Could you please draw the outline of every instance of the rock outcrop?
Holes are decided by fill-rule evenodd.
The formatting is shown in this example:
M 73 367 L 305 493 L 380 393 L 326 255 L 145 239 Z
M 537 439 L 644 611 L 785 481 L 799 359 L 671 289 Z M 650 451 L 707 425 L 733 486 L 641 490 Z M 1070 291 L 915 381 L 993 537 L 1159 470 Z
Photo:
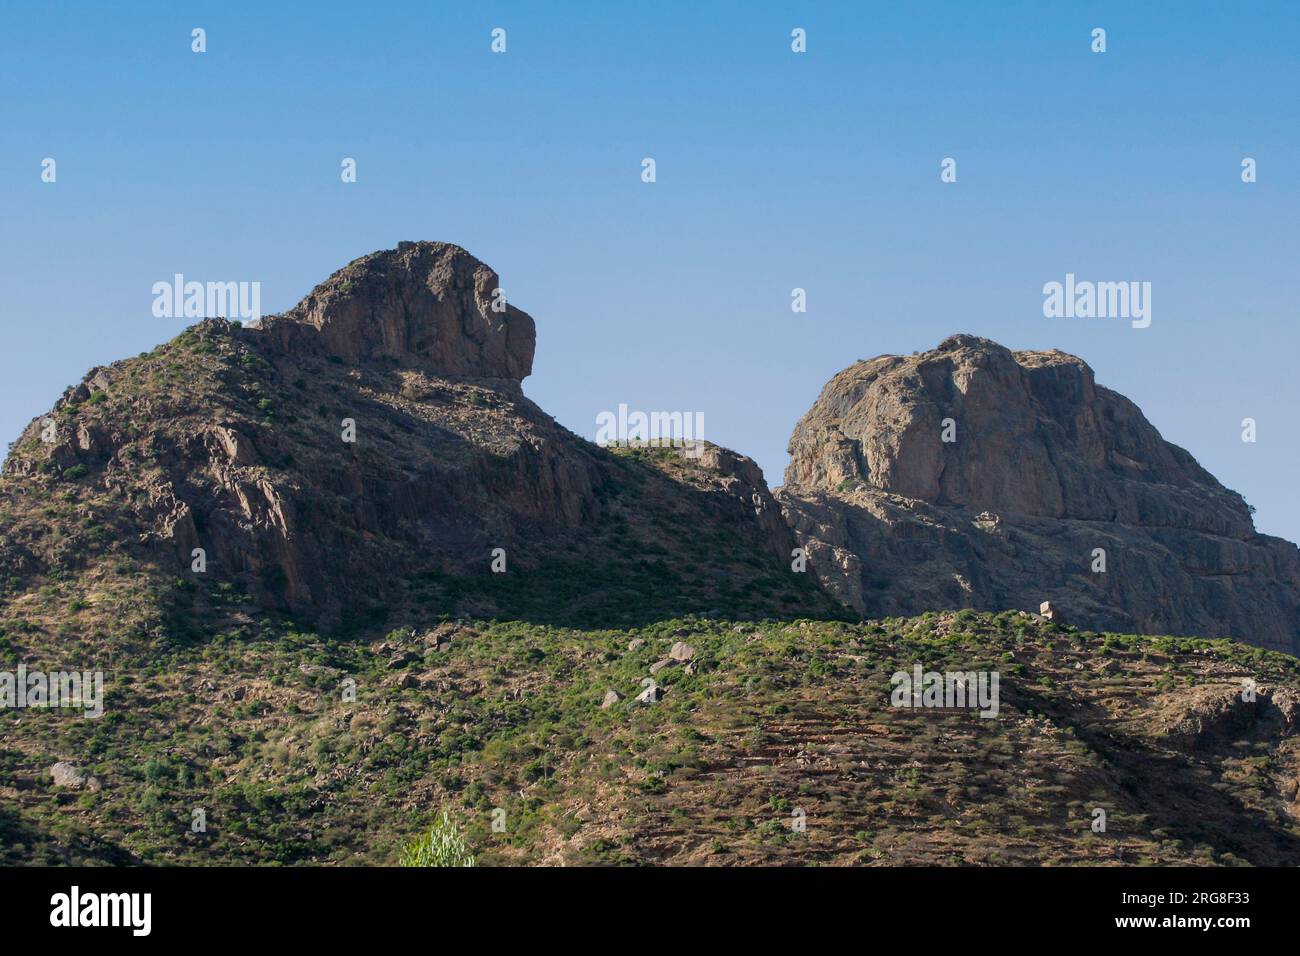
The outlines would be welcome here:
M 572 434 L 525 397 L 520 382 L 531 371 L 535 328 L 528 314 L 500 303 L 498 275 L 456 245 L 420 242 L 365 256 L 335 273 L 291 310 L 251 328 L 208 318 L 153 352 L 94 370 L 16 441 L 0 480 L 0 511 L 10 519 L 0 533 L 0 580 L 35 588 L 52 571 L 102 597 L 113 583 L 135 596 L 142 592 L 117 567 L 157 575 L 155 591 L 176 610 L 169 627 L 219 628 L 221 616 L 197 610 L 214 587 L 247 601 L 244 608 L 288 612 L 324 630 L 379 626 L 413 606 L 436 612 L 606 621 L 764 604 L 769 613 L 838 609 L 803 575 L 782 574 L 794 542 L 753 460 L 717 447 L 605 450 Z
M 848 606 L 868 615 L 902 615 L 949 608 L 1036 608 L 1047 599 L 1075 626 L 1116 631 L 1230 637 L 1292 653 L 1300 652 L 1300 552 L 1292 543 L 1256 533 L 1247 504 L 1210 475 L 1184 450 L 1165 441 L 1131 401 L 1095 383 L 1093 372 L 1082 360 L 1058 351 L 1011 351 L 986 339 L 957 334 L 927 353 L 860 361 L 834 377 L 793 433 L 785 485 L 775 493 L 822 584 Z
M 0 478 L 0 578 L 14 594 L 37 593 L 53 573 L 70 601 L 136 606 L 145 598 L 171 608 L 170 624 L 144 613 L 152 630 L 220 627 L 211 600 L 228 609 L 288 612 L 325 630 L 373 627 L 416 607 L 441 613 L 603 623 L 686 613 L 844 614 L 816 585 L 856 612 L 877 617 L 958 608 L 1030 610 L 1050 601 L 1052 617 L 1084 628 L 1236 638 L 1293 653 L 1300 651 L 1300 552 L 1288 542 L 1255 533 L 1248 507 L 1179 448 L 1165 442 L 1130 401 L 1098 385 L 1083 361 L 1059 352 L 1014 352 L 973 336 L 954 336 L 929 353 L 859 362 L 834 378 L 794 432 L 785 487 L 772 494 L 753 460 L 719 447 L 602 449 L 565 430 L 523 395 L 521 381 L 531 372 L 535 335 L 532 318 L 502 300 L 497 274 L 458 246 L 420 241 L 362 257 L 335 273 L 290 310 L 252 328 L 208 318 L 152 352 L 92 371 L 16 441 Z M 795 545 L 804 547 L 812 574 L 791 573 Z
M 401 242 L 396 249 L 376 252 L 356 260 L 327 278 L 290 311 L 262 321 L 267 336 L 285 350 L 304 349 L 356 364 L 382 360 L 423 367 L 439 375 L 521 381 L 531 373 L 535 346 L 535 326 L 531 317 L 507 302 L 496 272 L 456 245 L 433 242 Z

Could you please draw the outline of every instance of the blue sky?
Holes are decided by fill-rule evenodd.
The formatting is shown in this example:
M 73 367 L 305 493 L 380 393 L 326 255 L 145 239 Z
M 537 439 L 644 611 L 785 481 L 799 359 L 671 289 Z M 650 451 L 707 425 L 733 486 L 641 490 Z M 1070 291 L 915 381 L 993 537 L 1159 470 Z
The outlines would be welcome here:
M 537 363 L 524 391 L 568 427 L 594 438 L 596 414 L 625 402 L 633 408 L 704 411 L 708 438 L 756 457 L 772 485 L 779 484 L 790 430 L 832 374 L 861 357 L 927 349 L 957 330 L 985 335 L 1013 348 L 1061 348 L 1086 358 L 1102 383 L 1131 397 L 1162 432 L 1257 507 L 1259 529 L 1300 540 L 1296 502 L 1300 337 L 1294 280 L 1300 258 L 1300 5 L 1292 3 L 589 3 L 423 4 L 316 3 L 297 12 L 260 3 L 8 5 L 0 17 L 0 303 L 0 432 L 8 442 L 89 367 L 137 353 L 177 334 L 185 322 L 152 316 L 150 286 L 179 272 L 196 279 L 260 281 L 264 312 L 284 310 L 345 261 L 408 238 L 455 241 L 498 270 L 510 299 L 538 320 Z M 1137 331 L 1120 319 L 1045 319 L 1041 287 L 1065 277 L 1152 282 L 1153 324 Z M 807 29 L 808 53 L 790 52 L 791 28 Z M 791 288 L 807 289 L 808 313 L 790 312 Z M 507 29 L 507 54 L 489 52 L 492 28 Z M 208 53 L 190 52 L 190 30 L 207 29 Z M 358 182 L 340 182 L 341 158 L 357 159 Z M 1259 182 L 1241 183 L 1240 161 L 1256 158 Z M 940 183 L 940 161 L 957 159 L 958 182 Z M 41 159 L 57 159 L 58 182 L 40 182 Z M 656 158 L 658 182 L 641 183 L 641 159 Z M 1241 442 L 1240 421 L 1257 419 L 1258 443 Z M 1090 31 L 1107 29 L 1107 53 L 1090 52 Z

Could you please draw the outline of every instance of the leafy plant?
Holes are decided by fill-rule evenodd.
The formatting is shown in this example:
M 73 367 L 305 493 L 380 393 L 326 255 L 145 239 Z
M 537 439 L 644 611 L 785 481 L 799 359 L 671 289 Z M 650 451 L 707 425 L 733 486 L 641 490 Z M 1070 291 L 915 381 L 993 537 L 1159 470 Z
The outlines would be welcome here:
M 425 834 L 408 844 L 401 853 L 400 865 L 406 867 L 473 867 L 476 861 L 458 828 L 444 810 Z

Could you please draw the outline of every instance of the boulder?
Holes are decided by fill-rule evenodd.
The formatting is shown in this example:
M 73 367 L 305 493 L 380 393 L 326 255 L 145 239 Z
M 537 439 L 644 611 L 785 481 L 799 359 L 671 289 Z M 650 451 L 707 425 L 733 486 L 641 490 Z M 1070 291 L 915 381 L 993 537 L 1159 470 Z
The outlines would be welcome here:
M 658 685 L 651 683 L 636 696 L 635 700 L 640 703 L 646 704 L 658 702 L 662 699 L 664 692 Z
M 101 786 L 97 778 L 89 774 L 73 763 L 64 761 L 60 761 L 51 766 L 49 770 L 55 787 L 62 789 L 88 790 L 94 792 L 100 790 Z

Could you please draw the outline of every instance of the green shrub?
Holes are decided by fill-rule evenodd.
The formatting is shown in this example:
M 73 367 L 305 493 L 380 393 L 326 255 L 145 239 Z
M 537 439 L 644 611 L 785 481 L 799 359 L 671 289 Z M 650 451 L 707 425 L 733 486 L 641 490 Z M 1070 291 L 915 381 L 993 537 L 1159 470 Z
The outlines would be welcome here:
M 438 817 L 429 831 L 406 846 L 401 853 L 400 864 L 405 867 L 471 867 L 475 865 L 474 857 L 455 824 L 444 810 Z

